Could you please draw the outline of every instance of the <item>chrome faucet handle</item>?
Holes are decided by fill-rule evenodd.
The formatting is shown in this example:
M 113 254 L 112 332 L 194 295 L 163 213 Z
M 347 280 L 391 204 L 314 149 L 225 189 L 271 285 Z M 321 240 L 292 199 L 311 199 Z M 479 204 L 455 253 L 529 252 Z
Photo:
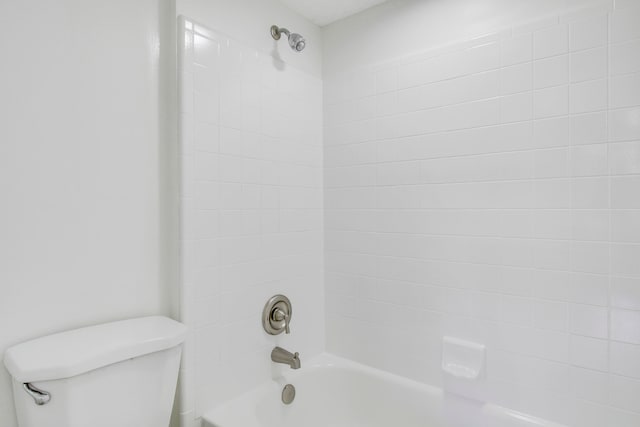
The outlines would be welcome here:
M 279 308 L 275 308 L 272 314 L 272 318 L 277 321 L 281 321 L 284 320 L 285 324 L 285 332 L 286 334 L 290 334 L 290 329 L 289 325 L 290 317 L 288 313 Z

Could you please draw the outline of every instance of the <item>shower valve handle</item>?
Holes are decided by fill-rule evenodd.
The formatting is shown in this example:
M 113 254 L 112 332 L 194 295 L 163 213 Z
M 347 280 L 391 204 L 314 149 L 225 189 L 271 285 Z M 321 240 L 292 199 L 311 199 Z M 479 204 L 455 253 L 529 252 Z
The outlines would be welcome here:
M 265 305 L 262 314 L 262 324 L 265 331 L 271 335 L 278 335 L 283 332 L 290 333 L 290 323 L 292 316 L 292 308 L 291 303 L 286 296 L 279 294 L 270 298 Z
M 288 334 L 290 333 L 290 329 L 289 324 L 290 317 L 288 313 L 287 313 L 283 310 L 279 308 L 275 308 L 273 312 L 272 313 L 272 318 L 277 321 L 283 321 L 284 319 L 285 325 L 285 333 Z

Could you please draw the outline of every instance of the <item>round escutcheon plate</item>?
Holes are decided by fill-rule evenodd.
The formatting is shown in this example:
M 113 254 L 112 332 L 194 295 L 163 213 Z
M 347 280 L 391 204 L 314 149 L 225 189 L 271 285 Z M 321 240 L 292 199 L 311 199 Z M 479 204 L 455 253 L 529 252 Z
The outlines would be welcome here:
M 292 403 L 295 398 L 296 392 L 295 388 L 292 384 L 288 384 L 283 388 L 282 395 L 282 399 L 283 403 L 288 405 Z

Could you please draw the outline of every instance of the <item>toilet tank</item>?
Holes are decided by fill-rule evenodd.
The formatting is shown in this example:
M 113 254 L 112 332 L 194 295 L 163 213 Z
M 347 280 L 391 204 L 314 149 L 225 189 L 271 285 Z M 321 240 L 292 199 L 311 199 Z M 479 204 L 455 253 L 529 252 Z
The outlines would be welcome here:
M 186 334 L 186 326 L 165 317 L 153 316 L 93 326 L 48 336 L 14 346 L 5 353 L 4 362 L 13 379 L 13 392 L 19 427 L 165 427 L 169 425 L 179 368 L 182 342 Z

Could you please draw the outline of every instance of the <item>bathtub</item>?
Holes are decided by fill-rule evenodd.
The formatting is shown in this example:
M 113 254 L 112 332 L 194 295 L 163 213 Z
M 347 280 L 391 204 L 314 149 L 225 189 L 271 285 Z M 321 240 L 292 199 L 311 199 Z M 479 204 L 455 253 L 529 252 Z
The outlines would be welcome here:
M 468 400 L 450 396 L 446 398 L 442 390 L 328 354 L 324 354 L 308 362 L 299 370 L 287 370 L 282 378 L 271 381 L 234 400 L 203 415 L 203 427 L 567 427 L 491 404 L 479 404 Z M 296 397 L 292 404 L 286 405 L 281 402 L 281 390 L 287 382 L 296 386 Z

